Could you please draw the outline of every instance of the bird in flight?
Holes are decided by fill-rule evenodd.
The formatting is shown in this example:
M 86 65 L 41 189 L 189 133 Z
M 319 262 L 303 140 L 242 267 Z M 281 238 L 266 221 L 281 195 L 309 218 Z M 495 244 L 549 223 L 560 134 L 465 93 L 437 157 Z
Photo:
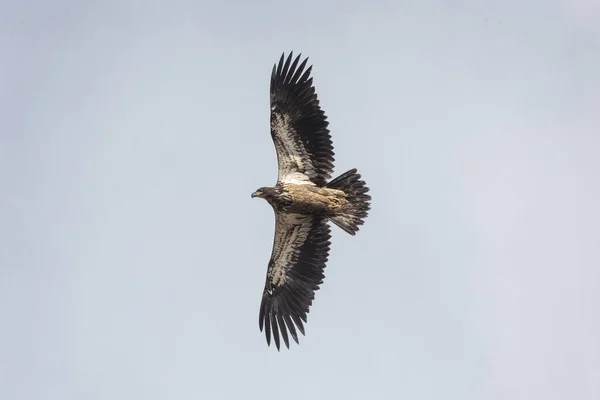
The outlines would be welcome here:
M 298 343 L 298 331 L 305 335 L 304 326 L 315 293 L 322 283 L 330 246 L 330 221 L 349 234 L 354 236 L 367 216 L 370 206 L 369 190 L 356 169 L 352 169 L 329 181 L 333 170 L 334 152 L 326 116 L 320 107 L 311 76 L 312 65 L 306 68 L 308 57 L 301 62 L 299 54 L 295 59 L 291 52 L 286 59 L 284 53 L 272 70 L 270 86 L 270 128 L 277 155 L 278 165 L 278 179 L 275 186 L 258 188 L 251 196 L 265 199 L 273 208 L 275 215 L 275 231 L 272 252 L 268 266 L 259 315 L 259 326 L 270 346 L 272 336 L 279 351 L 281 338 L 289 349 L 289 335 Z

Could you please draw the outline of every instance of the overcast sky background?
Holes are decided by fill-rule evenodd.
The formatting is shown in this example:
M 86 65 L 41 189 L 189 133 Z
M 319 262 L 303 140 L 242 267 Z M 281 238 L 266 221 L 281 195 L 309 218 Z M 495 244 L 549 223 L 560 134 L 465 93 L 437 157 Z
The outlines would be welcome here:
M 294 1 L 110 1 L 40 1 L 0 2 L 0 400 L 186 399 L 331 398 L 594 400 L 600 399 L 600 158 L 600 7 L 592 1 Z M 289 49 L 309 56 L 319 97 L 328 116 L 336 150 L 336 175 L 357 166 L 373 191 L 372 213 L 355 238 L 336 228 L 324 285 L 317 294 L 301 344 L 278 353 L 258 330 L 258 309 L 273 238 L 274 217 L 266 201 L 249 199 L 255 188 L 276 183 L 276 157 L 269 133 L 269 77 L 273 63 Z

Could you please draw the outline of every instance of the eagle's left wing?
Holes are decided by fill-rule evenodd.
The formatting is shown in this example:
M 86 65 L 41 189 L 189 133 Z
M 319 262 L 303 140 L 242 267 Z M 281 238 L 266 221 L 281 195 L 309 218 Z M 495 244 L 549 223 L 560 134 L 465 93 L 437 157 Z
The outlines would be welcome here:
M 288 330 L 294 340 L 298 343 L 297 328 L 304 334 L 303 320 L 306 323 L 310 305 L 314 297 L 314 292 L 318 289 L 324 278 L 324 270 L 328 256 L 330 243 L 330 228 L 325 218 L 316 216 L 276 212 L 276 223 L 274 243 L 271 258 L 269 262 L 265 286 L 260 307 L 259 324 L 261 331 L 265 330 L 266 340 L 270 346 L 271 332 L 278 350 L 280 346 L 280 333 L 285 344 L 289 348 Z
M 300 55 L 292 61 L 292 52 L 286 60 L 283 54 L 278 64 L 274 66 L 271 77 L 270 92 L 271 112 L 270 116 L 271 134 L 276 149 L 278 162 L 278 181 L 292 183 L 312 183 L 323 187 L 331 175 L 333 168 L 334 155 L 332 143 L 325 114 L 321 109 L 310 74 L 312 66 L 305 69 L 308 58 L 299 65 Z

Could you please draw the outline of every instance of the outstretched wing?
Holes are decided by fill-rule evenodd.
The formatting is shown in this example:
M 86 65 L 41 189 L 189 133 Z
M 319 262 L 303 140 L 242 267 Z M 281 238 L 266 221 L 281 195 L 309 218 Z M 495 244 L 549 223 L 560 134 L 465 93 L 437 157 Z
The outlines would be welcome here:
M 288 332 L 298 344 L 298 338 L 296 328 L 304 335 L 303 321 L 307 323 L 307 315 L 315 293 L 324 278 L 324 270 L 328 256 L 330 243 L 330 229 L 326 219 L 309 215 L 293 214 L 277 212 L 274 243 L 271 257 L 268 267 L 265 287 L 263 292 L 259 317 L 260 331 L 264 328 L 267 342 L 270 346 L 272 333 L 278 351 L 280 347 L 280 334 L 287 348 L 289 348 Z
M 313 183 L 322 187 L 332 175 L 334 156 L 333 147 L 325 115 L 320 106 L 310 73 L 312 65 L 305 70 L 308 57 L 299 66 L 300 54 L 292 61 L 292 52 L 285 60 L 283 53 L 278 64 L 274 66 L 271 77 L 270 92 L 271 114 L 270 119 L 271 133 L 276 149 L 278 161 L 278 178 L 279 182 L 296 183 Z

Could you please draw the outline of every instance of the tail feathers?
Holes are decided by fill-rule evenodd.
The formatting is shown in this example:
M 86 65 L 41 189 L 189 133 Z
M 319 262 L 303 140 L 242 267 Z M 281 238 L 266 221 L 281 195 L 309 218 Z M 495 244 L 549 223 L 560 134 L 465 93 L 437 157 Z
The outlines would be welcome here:
M 351 169 L 327 183 L 326 187 L 343 191 L 346 193 L 346 200 L 350 203 L 337 213 L 328 216 L 329 220 L 348 233 L 354 236 L 359 229 L 359 226 L 363 224 L 370 208 L 371 195 L 366 194 L 369 190 L 364 181 L 361 180 L 361 175 L 357 173 L 357 169 Z

